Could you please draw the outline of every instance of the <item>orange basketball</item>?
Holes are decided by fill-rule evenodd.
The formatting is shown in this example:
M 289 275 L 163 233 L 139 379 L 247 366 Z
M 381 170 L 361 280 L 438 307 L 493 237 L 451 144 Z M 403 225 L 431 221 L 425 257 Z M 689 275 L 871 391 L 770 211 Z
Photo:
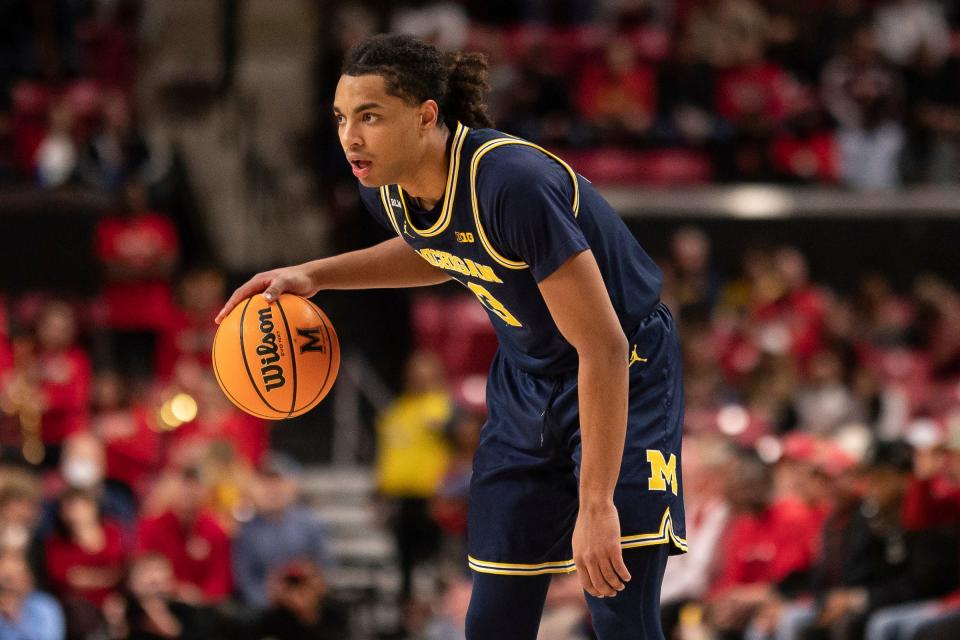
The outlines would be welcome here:
M 330 390 L 337 376 L 340 363 L 340 352 L 338 338 L 327 316 L 308 299 L 284 293 L 272 304 L 268 304 L 261 294 L 257 294 L 239 303 L 219 325 L 213 344 L 213 366 L 218 383 L 228 398 L 243 411 L 258 417 L 268 419 L 285 419 L 303 414 L 320 402 Z

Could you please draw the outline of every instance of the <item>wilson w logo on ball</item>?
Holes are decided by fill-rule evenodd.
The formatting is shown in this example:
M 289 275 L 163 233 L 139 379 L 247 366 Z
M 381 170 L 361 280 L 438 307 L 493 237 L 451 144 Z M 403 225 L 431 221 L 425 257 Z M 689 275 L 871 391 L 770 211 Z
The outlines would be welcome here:
M 259 328 L 262 333 L 261 344 L 257 346 L 256 353 L 262 357 L 260 361 L 262 366 L 260 370 L 265 388 L 268 392 L 285 385 L 285 380 L 282 368 L 275 364 L 281 357 L 278 353 L 277 336 L 273 333 L 272 310 L 268 307 L 258 311 L 260 324 Z
M 339 341 L 332 325 L 326 315 L 308 299 L 284 293 L 272 304 L 266 304 L 261 295 L 252 296 L 235 307 L 219 326 L 214 340 L 213 355 L 214 371 L 221 389 L 234 404 L 250 414 L 267 419 L 283 419 L 303 414 L 318 404 L 329 392 L 338 374 L 340 361 Z

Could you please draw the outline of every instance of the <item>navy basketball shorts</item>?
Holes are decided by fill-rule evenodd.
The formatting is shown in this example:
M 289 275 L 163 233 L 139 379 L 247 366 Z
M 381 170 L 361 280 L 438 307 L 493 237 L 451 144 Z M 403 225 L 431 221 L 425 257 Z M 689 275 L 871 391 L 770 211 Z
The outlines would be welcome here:
M 573 572 L 572 535 L 578 511 L 578 483 L 581 455 L 577 372 L 555 377 L 533 375 L 510 365 L 498 351 L 492 365 L 487 388 L 488 416 L 474 460 L 470 492 L 468 542 L 470 568 L 478 572 L 502 575 L 534 575 Z M 613 501 L 620 516 L 622 549 L 668 544 L 671 555 L 686 552 L 680 452 L 683 417 L 682 361 L 675 324 L 667 307 L 661 303 L 628 335 L 630 354 L 629 374 L 630 384 L 628 421 L 624 453 Z

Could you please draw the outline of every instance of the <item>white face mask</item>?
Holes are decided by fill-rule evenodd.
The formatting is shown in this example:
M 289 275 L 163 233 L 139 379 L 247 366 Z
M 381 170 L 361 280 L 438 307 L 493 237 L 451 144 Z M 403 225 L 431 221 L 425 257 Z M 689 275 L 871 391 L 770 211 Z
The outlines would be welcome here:
M 26 547 L 30 537 L 30 533 L 26 527 L 17 523 L 11 523 L 0 528 L 0 547 L 6 549 L 21 550 Z
M 66 481 L 71 487 L 79 489 L 89 489 L 99 484 L 103 477 L 103 468 L 91 460 L 82 458 L 66 460 L 62 470 L 63 475 Z

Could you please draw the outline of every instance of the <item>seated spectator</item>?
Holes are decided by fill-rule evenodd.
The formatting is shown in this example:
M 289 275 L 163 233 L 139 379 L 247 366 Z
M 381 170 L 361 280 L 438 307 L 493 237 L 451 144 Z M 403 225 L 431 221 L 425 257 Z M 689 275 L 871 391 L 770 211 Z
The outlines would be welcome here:
M 268 580 L 270 575 L 295 560 L 307 559 L 324 569 L 330 565 L 327 536 L 324 525 L 309 508 L 298 503 L 300 467 L 291 457 L 273 451 L 267 455 L 259 469 L 253 485 L 253 501 L 256 513 L 253 519 L 242 525 L 234 543 L 233 564 L 236 586 L 245 603 L 260 608 L 268 607 Z
M 862 417 L 863 409 L 857 406 L 856 401 L 846 381 L 844 365 L 838 352 L 832 349 L 823 349 L 811 359 L 809 375 L 805 383 L 795 390 L 794 399 L 794 408 L 797 426 L 809 432 L 821 435 L 832 435 L 841 427 Z
M 950 33 L 942 4 L 929 0 L 893 0 L 878 4 L 875 16 L 875 26 L 879 49 L 888 60 L 900 66 L 906 66 L 915 60 L 916 56 L 922 51 L 941 62 L 950 52 Z
M 905 531 L 902 514 L 904 493 L 909 481 L 912 456 L 909 446 L 901 442 L 884 442 L 876 444 L 863 477 L 864 497 L 858 508 L 853 509 L 842 535 L 833 535 L 832 540 L 824 539 L 827 544 L 841 545 L 843 552 L 831 556 L 841 560 L 841 564 L 833 567 L 835 585 L 819 592 L 815 620 L 806 628 L 804 638 L 850 640 L 862 637 L 868 620 L 873 614 L 887 607 L 942 594 L 957 580 L 956 563 L 944 567 L 943 557 L 948 554 L 956 556 L 956 540 L 946 546 L 938 536 Z
M 194 640 L 207 640 L 212 637 L 211 631 L 213 627 L 210 613 L 203 608 L 182 601 L 177 598 L 173 570 L 169 560 L 161 554 L 147 552 L 134 558 L 129 569 L 126 588 L 122 594 L 113 594 L 104 604 L 104 616 L 107 622 L 108 637 L 112 640 L 155 640 L 159 639 Z
M 917 449 L 914 455 L 914 472 L 907 490 L 904 503 L 904 524 L 909 531 L 942 531 L 949 535 L 956 535 L 957 527 L 960 523 L 960 450 L 936 445 Z M 955 588 L 952 592 L 941 598 L 922 600 L 878 610 L 869 620 L 866 631 L 867 640 L 909 640 L 922 637 L 918 630 L 925 628 L 935 629 L 937 624 L 960 612 L 960 588 Z M 954 560 L 960 561 L 960 552 Z M 952 637 L 944 634 L 943 638 Z
M 676 39 L 672 54 L 658 69 L 657 91 L 658 105 L 658 132 L 665 142 L 671 146 L 701 147 L 731 133 L 725 130 L 724 124 L 713 109 L 715 75 L 710 66 L 696 55 L 696 48 L 689 34 L 683 34 Z
M 555 58 L 547 54 L 543 46 L 531 46 L 516 64 L 514 71 L 505 63 L 494 69 L 498 76 L 494 81 L 500 81 L 500 97 L 502 116 L 498 121 L 503 130 L 544 145 L 576 146 L 585 142 L 589 135 L 588 128 L 578 115 L 573 96 L 568 89 L 568 78 L 565 71 Z M 494 42 L 492 46 L 500 50 L 494 54 L 495 59 L 503 55 L 504 42 Z
M 40 435 L 45 452 L 42 456 L 42 465 L 49 468 L 59 463 L 62 445 L 67 437 L 88 427 L 89 417 L 88 413 L 89 391 L 92 374 L 90 360 L 87 354 L 76 342 L 76 320 L 74 310 L 64 302 L 52 301 L 42 308 L 36 324 L 37 352 L 37 363 L 39 367 L 39 389 L 43 410 L 40 428 Z
M 883 61 L 877 48 L 875 33 L 870 25 L 862 25 L 855 32 L 840 54 L 827 63 L 821 74 L 821 87 L 823 104 L 840 125 L 837 137 L 840 154 L 840 177 L 845 184 L 856 189 L 894 188 L 900 184 L 898 165 L 901 151 L 904 144 L 904 129 L 896 119 L 903 98 L 900 74 Z
M 730 510 L 724 495 L 725 477 L 733 457 L 726 443 L 714 436 L 688 435 L 684 438 L 682 458 L 686 506 L 688 553 L 671 557 L 668 561 L 661 590 L 662 614 L 665 638 L 673 638 L 684 605 L 701 600 L 706 595 L 719 554 L 722 536 L 726 528 Z
M 175 594 L 178 599 L 194 604 L 213 604 L 221 602 L 229 596 L 232 587 L 230 542 L 218 520 L 204 508 L 209 498 L 209 486 L 202 467 L 188 466 L 177 471 L 171 478 L 175 486 L 169 506 L 159 515 L 145 518 L 140 522 L 137 535 L 136 548 L 139 552 L 159 552 L 171 562 L 176 580 Z
M 802 87 L 793 101 L 793 113 L 787 121 L 783 130 L 774 137 L 771 151 L 778 178 L 786 182 L 803 184 L 824 183 L 835 183 L 839 178 L 837 142 L 833 129 L 813 92 L 807 87 Z
M 781 590 L 760 608 L 751 621 L 746 634 L 747 640 L 759 640 L 765 638 L 799 640 L 801 631 L 806 628 L 816 619 L 817 611 L 813 596 L 841 586 L 848 571 L 862 559 L 849 556 L 854 548 L 848 544 L 850 519 L 855 519 L 861 506 L 860 478 L 853 465 L 853 460 L 831 445 L 826 445 L 817 462 L 817 472 L 829 480 L 829 512 L 819 534 L 820 541 L 817 559 L 807 576 L 794 576 L 808 580 L 794 580 L 789 591 Z
M 779 590 L 799 573 L 808 571 L 812 565 L 817 532 L 808 512 L 789 502 L 783 503 L 773 500 L 771 471 L 758 459 L 743 453 L 727 477 L 727 494 L 732 512 L 724 542 L 727 552 L 719 575 L 711 587 L 708 601 L 712 619 L 722 633 L 733 634 L 745 629 L 750 619 L 777 596 Z
M 78 169 L 80 180 L 90 188 L 115 194 L 121 192 L 128 180 L 141 178 L 150 157 L 150 151 L 145 139 L 135 127 L 131 105 L 127 97 L 119 89 L 104 93 L 102 104 L 102 124 L 100 129 L 81 151 Z
M 127 380 L 115 371 L 102 371 L 95 376 L 93 387 L 91 430 L 104 444 L 106 456 L 106 481 L 119 485 L 138 500 L 144 496 L 150 482 L 159 470 L 161 451 L 161 439 L 153 423 L 157 420 L 143 402 L 133 402 Z
M 31 473 L 20 467 L 0 467 L 0 554 L 13 553 L 23 555 L 27 558 L 33 578 L 43 586 L 47 583 L 43 553 L 43 540 L 39 532 L 42 496 L 39 484 Z
M 309 561 L 301 561 L 281 567 L 273 572 L 270 577 L 269 598 L 270 608 L 255 621 L 250 640 L 340 640 L 350 636 L 349 618 L 345 609 L 328 598 L 327 585 L 320 567 Z
M 674 290 L 673 298 L 680 316 L 686 318 L 693 316 L 703 318 L 708 317 L 718 299 L 722 286 L 720 275 L 711 263 L 711 251 L 710 240 L 702 230 L 696 227 L 688 226 L 677 231 L 671 238 L 671 265 L 673 269 L 673 277 L 672 286 Z
M 577 90 L 581 115 L 592 127 L 599 142 L 606 143 L 641 141 L 647 136 L 652 126 L 657 106 L 655 75 L 651 68 L 641 63 L 634 45 L 627 37 L 614 37 L 607 46 L 601 59 L 586 65 L 579 78 Z
M 106 283 L 102 296 L 105 315 L 105 325 L 111 332 L 114 359 L 123 373 L 143 380 L 153 375 L 153 355 L 159 334 L 167 329 L 175 314 L 171 277 L 179 255 L 179 240 L 176 229 L 169 217 L 150 209 L 145 188 L 142 183 L 132 180 L 126 183 L 123 214 L 99 220 L 96 231 L 96 252 L 103 269 Z
M 180 280 L 176 297 L 177 308 L 158 340 L 156 356 L 156 374 L 163 381 L 169 380 L 172 376 L 177 363 L 184 359 L 199 363 L 205 368 L 211 368 L 211 355 L 216 326 L 212 321 L 225 301 L 225 278 L 221 271 L 212 267 L 201 267 L 188 270 Z
M 103 442 L 91 432 L 79 432 L 71 436 L 65 441 L 58 474 L 47 476 L 45 485 L 47 495 L 58 495 L 69 488 L 87 492 L 97 500 L 101 515 L 122 526 L 127 548 L 137 517 L 137 503 L 128 489 L 115 483 L 106 482 L 106 453 Z M 56 500 L 48 500 L 44 507 L 43 532 L 50 532 L 56 520 L 57 506 Z
M 460 577 L 448 584 L 440 598 L 439 605 L 432 620 L 427 623 L 425 634 L 426 640 L 465 640 L 465 624 L 471 593 L 472 584 L 469 578 Z
M 62 610 L 56 600 L 51 596 L 35 589 L 34 582 L 26 558 L 20 553 L 5 551 L 0 554 L 0 637 L 4 640 L 65 640 L 65 624 Z
M 468 406 L 465 401 L 451 426 L 452 453 L 450 463 L 438 489 L 437 495 L 431 502 L 430 509 L 431 517 L 438 523 L 445 535 L 445 545 L 444 558 L 454 563 L 457 569 L 462 568 L 463 558 L 468 554 L 466 545 L 469 493 L 473 457 L 479 444 L 479 435 L 486 419 L 486 406 Z
M 101 517 L 95 495 L 82 490 L 70 489 L 60 498 L 56 526 L 53 533 L 45 542 L 45 557 L 51 590 L 56 593 L 65 607 L 68 629 L 71 637 L 85 637 L 100 627 L 99 611 L 106 597 L 121 583 L 125 566 L 125 556 L 121 530 L 118 525 Z

